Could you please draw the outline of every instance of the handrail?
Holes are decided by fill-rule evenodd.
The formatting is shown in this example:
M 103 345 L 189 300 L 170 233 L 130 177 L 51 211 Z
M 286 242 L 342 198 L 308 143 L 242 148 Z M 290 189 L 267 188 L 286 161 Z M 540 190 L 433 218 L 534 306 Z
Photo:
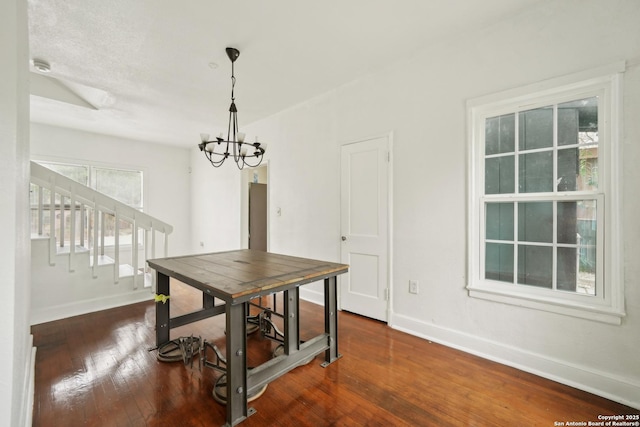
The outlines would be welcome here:
M 131 264 L 133 268 L 133 290 L 138 288 L 139 265 L 138 250 L 142 250 L 145 263 L 148 255 L 148 246 L 151 245 L 152 256 L 155 256 L 156 231 L 164 234 L 164 256 L 168 256 L 168 235 L 174 230 L 171 225 L 148 214 L 140 211 L 32 161 L 31 166 L 31 183 L 39 187 L 38 202 L 38 234 L 43 235 L 44 209 L 49 211 L 49 227 L 51 231 L 49 237 L 49 264 L 54 266 L 57 253 L 56 236 L 56 212 L 59 211 L 60 247 L 65 248 L 65 216 L 69 214 L 69 272 L 75 271 L 76 239 L 76 211 L 80 211 L 80 246 L 84 246 L 85 231 L 88 243 L 92 239 L 91 256 L 93 277 L 97 277 L 98 266 L 105 249 L 105 235 L 104 218 L 105 214 L 113 216 L 115 221 L 114 250 L 114 284 L 119 282 L 120 245 L 120 220 L 130 223 L 133 229 L 131 247 Z M 87 207 L 93 210 L 92 226 L 83 218 Z M 144 230 L 145 239 L 142 243 L 145 247 L 139 248 L 138 230 Z M 49 190 L 49 201 L 45 206 L 42 189 Z M 60 195 L 60 201 L 56 204 L 56 195 Z M 68 209 L 65 199 L 69 200 Z M 147 238 L 151 234 L 151 243 Z

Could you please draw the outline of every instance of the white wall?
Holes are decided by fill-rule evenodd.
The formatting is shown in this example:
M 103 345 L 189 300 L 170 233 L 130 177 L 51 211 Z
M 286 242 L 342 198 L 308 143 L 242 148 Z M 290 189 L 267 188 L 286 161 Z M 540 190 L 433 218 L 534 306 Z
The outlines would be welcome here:
M 193 202 L 189 213 L 192 226 L 191 235 L 192 250 L 196 253 L 206 253 L 237 249 L 241 248 L 240 233 L 241 216 L 240 212 L 241 200 L 240 172 L 235 165 L 232 160 L 228 160 L 221 168 L 214 168 L 208 161 L 203 153 L 199 151 L 195 143 L 190 156 L 192 168 L 190 187 Z
M 393 131 L 393 303 L 392 326 L 518 367 L 640 408 L 640 334 L 640 292 L 639 285 L 640 227 L 634 213 L 640 210 L 638 198 L 640 118 L 640 2 L 633 0 L 567 0 L 560 2 L 544 2 L 533 9 L 477 33 L 462 35 L 427 47 L 416 55 L 244 129 L 251 138 L 256 134 L 269 145 L 270 243 L 271 251 L 338 261 L 340 250 L 339 145 L 344 143 Z M 625 283 L 627 316 L 619 327 L 535 310 L 470 298 L 466 291 L 467 140 L 465 103 L 468 99 L 623 60 L 631 60 L 625 78 L 624 177 Z M 192 182 L 194 200 L 223 191 L 215 196 L 216 210 L 224 203 L 224 216 L 231 227 L 239 215 L 239 204 L 230 192 L 238 178 L 194 160 L 194 175 L 208 174 L 207 182 Z M 215 237 L 228 246 L 236 244 L 236 230 L 230 228 Z M 194 230 L 204 223 L 217 222 L 219 214 L 205 219 L 200 214 L 193 216 Z M 420 295 L 408 294 L 408 279 L 420 280 Z M 201 200 L 194 211 L 215 203 Z M 282 216 L 276 217 L 275 209 L 281 208 Z
M 0 350 L 0 426 L 17 426 L 30 425 L 33 400 L 33 378 L 31 368 L 34 358 L 29 327 L 30 271 L 29 267 L 30 251 L 28 217 L 29 159 L 29 122 L 27 7 L 25 2 L 17 0 L 7 0 L 0 5 L 0 101 L 0 223 L 7 228 L 3 234 L 3 243 L 0 247 L 0 292 L 3 302 L 0 312 L 0 340 L 3 344 Z
M 188 149 L 154 144 L 40 124 L 31 123 L 31 159 L 128 168 L 143 171 L 144 187 L 144 212 L 172 225 L 175 229 L 169 237 L 169 255 L 187 254 L 190 250 L 191 224 L 189 220 L 189 211 L 191 207 L 189 188 L 190 176 L 190 154 Z M 161 250 L 155 255 L 162 256 Z M 164 237 L 158 234 L 159 240 Z

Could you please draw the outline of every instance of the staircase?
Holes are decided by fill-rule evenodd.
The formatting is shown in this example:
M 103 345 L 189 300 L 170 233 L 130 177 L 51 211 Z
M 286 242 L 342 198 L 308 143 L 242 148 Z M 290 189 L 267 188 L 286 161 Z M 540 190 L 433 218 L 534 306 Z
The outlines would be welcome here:
M 162 221 L 31 161 L 31 217 L 32 237 L 31 266 L 32 324 L 36 324 L 118 306 L 152 299 L 155 276 L 146 264 L 147 259 L 168 256 L 168 236 L 173 230 L 172 226 Z

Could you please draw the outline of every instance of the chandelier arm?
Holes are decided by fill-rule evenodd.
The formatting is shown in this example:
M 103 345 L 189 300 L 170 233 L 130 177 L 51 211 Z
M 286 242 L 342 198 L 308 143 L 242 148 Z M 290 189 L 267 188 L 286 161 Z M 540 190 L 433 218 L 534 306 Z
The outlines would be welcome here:
M 225 159 L 224 157 L 219 161 L 217 161 L 213 160 L 211 155 L 212 153 L 212 152 L 205 152 L 205 154 L 207 158 L 214 167 L 220 167 L 223 163 Z M 214 154 L 220 154 L 218 153 L 213 153 Z
M 249 167 L 255 168 L 256 167 L 260 165 L 262 161 L 263 157 L 261 156 L 257 158 L 259 159 L 257 163 L 253 164 L 248 163 L 245 159 L 244 157 L 243 159 L 243 164 Z M 252 155 L 251 157 L 253 157 Z

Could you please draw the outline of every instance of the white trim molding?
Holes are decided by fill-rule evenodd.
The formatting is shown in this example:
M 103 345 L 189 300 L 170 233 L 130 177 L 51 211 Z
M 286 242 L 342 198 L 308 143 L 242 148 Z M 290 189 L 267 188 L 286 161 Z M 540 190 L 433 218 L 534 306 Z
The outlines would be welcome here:
M 128 292 L 89 299 L 37 309 L 32 309 L 31 316 L 31 325 L 34 325 L 80 315 L 142 302 L 153 301 L 153 295 L 149 288 L 142 288 L 135 291 Z
M 25 362 L 24 371 L 23 385 L 21 389 L 23 393 L 21 400 L 22 405 L 20 413 L 21 419 L 19 423 L 20 426 L 31 427 L 32 423 L 33 411 L 35 392 L 35 373 L 36 349 L 33 345 L 33 335 L 29 335 L 26 345 L 26 349 L 25 354 L 28 356 Z

